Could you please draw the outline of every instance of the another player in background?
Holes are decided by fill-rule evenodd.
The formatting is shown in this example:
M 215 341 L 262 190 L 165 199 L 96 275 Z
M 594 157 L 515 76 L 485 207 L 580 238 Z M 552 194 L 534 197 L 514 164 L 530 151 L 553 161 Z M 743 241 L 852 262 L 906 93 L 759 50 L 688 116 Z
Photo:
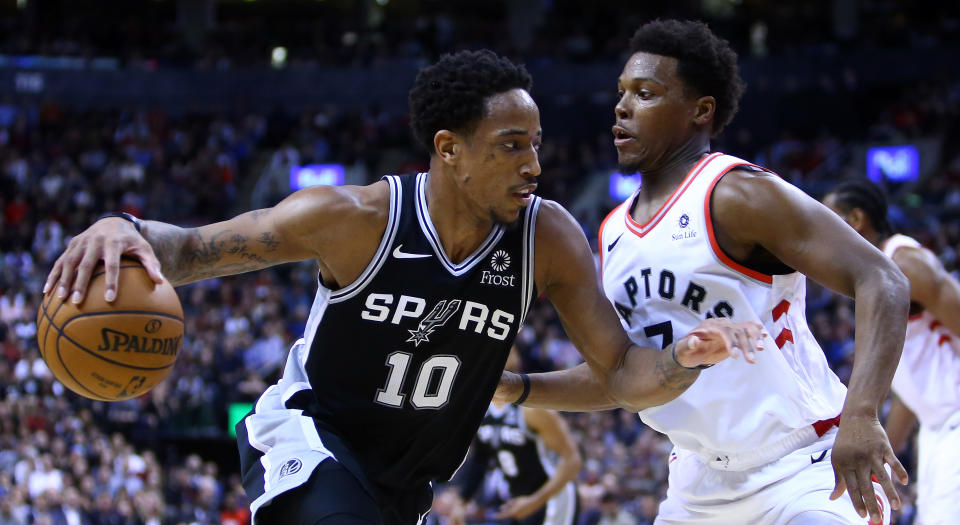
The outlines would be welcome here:
M 900 505 L 885 463 L 904 484 L 908 476 L 893 452 L 878 418 L 899 358 L 909 303 L 907 281 L 897 267 L 822 205 L 760 166 L 711 150 L 710 142 L 734 117 L 743 88 L 734 51 L 700 22 L 658 20 L 639 27 L 630 43 L 630 55 L 617 82 L 619 94 L 612 131 L 622 173 L 643 173 L 642 186 L 604 220 L 599 237 L 603 288 L 635 344 L 664 346 L 703 319 L 720 316 L 763 323 L 769 335 L 754 368 L 729 360 L 703 372 L 695 385 L 671 402 L 639 412 L 644 423 L 667 435 L 675 446 L 669 465 L 669 492 L 660 507 L 657 523 L 731 524 L 812 524 L 861 523 L 868 514 L 873 522 L 890 522 L 888 498 Z M 805 276 L 856 299 L 856 357 L 848 390 L 830 369 L 805 320 Z M 592 409 L 588 388 L 571 388 L 564 372 L 534 375 L 527 405 L 565 410 Z M 506 373 L 502 388 L 503 400 L 515 400 L 520 380 Z M 846 489 L 851 501 L 838 500 Z
M 458 474 L 462 507 L 471 501 L 482 484 L 487 473 L 496 468 L 502 472 L 510 497 L 492 517 L 515 525 L 573 525 L 576 519 L 577 497 L 574 481 L 582 465 L 580 453 L 564 419 L 554 411 L 524 407 L 495 401 L 490 403 L 482 421 L 467 461 Z M 512 371 L 521 370 L 518 352 L 514 346 L 507 361 L 506 369 Z M 557 455 L 556 461 L 549 456 L 550 451 Z
M 245 489 L 251 502 L 252 521 L 262 523 L 417 524 L 431 507 L 431 481 L 449 479 L 462 461 L 498 383 L 510 347 L 534 298 L 549 295 L 571 337 L 591 367 L 573 379 L 581 383 L 600 381 L 606 406 L 648 407 L 673 399 L 696 381 L 700 371 L 683 368 L 741 356 L 752 362 L 759 324 L 707 320 L 678 342 L 672 354 L 632 345 L 595 283 L 593 258 L 580 226 L 561 206 L 534 196 L 540 170 L 538 151 L 542 135 L 538 108 L 528 93 L 532 82 L 526 69 L 488 51 L 462 51 L 420 71 L 410 92 L 411 128 L 430 156 L 429 173 L 389 176 L 368 186 L 314 187 L 298 191 L 272 208 L 248 212 L 224 222 L 189 229 L 127 216 L 104 218 L 74 238 L 53 267 L 43 289 L 80 303 L 98 261 L 105 261 L 105 299 L 110 302 L 116 295 L 120 254 L 137 255 L 156 282 L 166 277 L 175 285 L 302 260 L 319 263 L 318 289 L 303 337 L 292 346 L 281 380 L 267 389 L 237 428 Z
M 894 233 L 889 221 L 886 195 L 880 187 L 864 178 L 842 182 L 823 199 L 824 204 L 841 216 L 853 229 L 891 258 L 909 279 L 911 304 L 903 350 L 892 384 L 894 394 L 886 428 L 895 452 L 902 452 L 918 419 L 920 423 L 918 454 L 917 492 L 918 525 L 956 524 L 960 513 L 960 427 L 960 328 L 960 283 L 948 273 L 935 255 L 911 237 Z

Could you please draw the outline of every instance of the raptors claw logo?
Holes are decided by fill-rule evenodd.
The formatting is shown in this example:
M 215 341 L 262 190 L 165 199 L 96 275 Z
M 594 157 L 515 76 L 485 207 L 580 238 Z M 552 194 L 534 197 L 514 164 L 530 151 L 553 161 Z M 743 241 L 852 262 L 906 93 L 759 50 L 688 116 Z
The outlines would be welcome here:
M 420 321 L 417 330 L 408 330 L 412 336 L 406 342 L 412 342 L 417 346 L 423 342 L 429 342 L 428 336 L 432 334 L 434 330 L 442 326 L 458 311 L 462 300 L 456 299 L 448 302 L 444 300 L 439 301 L 427 316 Z

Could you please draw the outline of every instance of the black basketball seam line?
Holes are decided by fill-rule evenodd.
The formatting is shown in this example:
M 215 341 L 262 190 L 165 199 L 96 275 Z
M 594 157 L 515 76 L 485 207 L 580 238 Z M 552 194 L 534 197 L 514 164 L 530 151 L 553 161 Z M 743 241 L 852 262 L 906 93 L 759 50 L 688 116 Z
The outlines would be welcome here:
M 52 295 L 46 306 L 42 304 L 44 303 L 41 300 L 41 305 L 44 316 L 48 322 L 48 326 L 44 334 L 44 346 L 48 337 L 50 328 L 54 325 L 53 320 L 56 315 L 65 303 L 61 302 L 57 307 L 53 315 L 48 314 L 47 310 L 47 306 L 54 300 Z M 41 357 L 45 360 L 45 353 L 43 349 L 43 345 L 39 345 L 39 337 L 38 339 L 38 345 L 41 353 Z
M 60 337 L 68 337 L 59 330 L 58 331 L 58 337 L 55 345 L 57 357 L 60 362 L 63 369 L 70 377 L 76 385 L 78 385 L 91 394 L 98 397 L 100 401 L 110 402 L 111 400 L 93 391 L 77 379 L 66 365 L 61 355 L 59 344 L 60 340 Z M 71 341 L 72 343 L 76 344 L 75 342 Z
M 175 315 L 166 313 L 148 310 L 111 310 L 111 311 L 79 313 L 71 317 L 64 325 L 64 327 L 75 319 L 89 317 L 119 314 L 133 314 L 154 315 L 169 318 L 184 324 L 184 319 Z
M 176 359 L 168 365 L 161 367 L 156 367 L 152 368 L 148 367 L 140 367 L 114 361 L 93 352 L 76 342 L 75 340 L 65 333 L 62 327 L 58 327 L 57 331 L 59 335 L 57 341 L 57 350 L 59 356 L 59 338 L 62 337 L 74 344 L 77 348 L 109 363 L 138 370 L 151 371 L 160 371 L 174 366 Z M 77 317 L 73 316 L 64 326 L 74 319 Z
M 145 268 L 143 265 L 138 263 L 139 264 L 134 264 L 122 265 L 118 266 L 118 269 L 131 268 Z M 105 270 L 92 274 L 90 277 L 91 280 L 96 277 L 105 273 Z

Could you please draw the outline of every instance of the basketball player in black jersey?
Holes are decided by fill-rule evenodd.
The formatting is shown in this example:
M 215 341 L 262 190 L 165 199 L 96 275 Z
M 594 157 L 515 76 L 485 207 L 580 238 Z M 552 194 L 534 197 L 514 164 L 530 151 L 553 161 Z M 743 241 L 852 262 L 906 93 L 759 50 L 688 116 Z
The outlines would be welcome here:
M 430 153 L 430 172 L 387 178 L 364 187 L 314 187 L 296 192 L 272 208 L 248 212 L 223 222 L 190 229 L 111 213 L 74 238 L 52 269 L 44 288 L 80 303 L 98 260 L 105 262 L 105 300 L 113 300 L 118 291 L 118 264 L 121 254 L 137 256 L 157 283 L 166 278 L 175 285 L 312 258 L 319 263 L 319 288 L 304 336 L 291 349 L 282 379 L 263 394 L 253 411 L 238 426 L 243 477 L 255 523 L 416 524 L 431 505 L 431 480 L 450 478 L 462 460 L 499 381 L 510 345 L 534 296 L 548 295 L 589 366 L 571 375 L 574 384 L 601 384 L 606 405 L 639 409 L 672 400 L 697 380 L 700 366 L 739 356 L 752 361 L 760 326 L 709 319 L 667 350 L 631 346 L 613 311 L 596 286 L 592 254 L 577 222 L 560 206 L 533 196 L 540 170 L 538 151 L 542 136 L 538 108 L 528 93 L 532 81 L 525 69 L 488 51 L 466 51 L 445 57 L 419 73 L 410 95 L 411 123 L 416 138 Z
M 576 521 L 577 495 L 573 481 L 580 470 L 582 462 L 577 446 L 563 418 L 554 411 L 525 407 L 494 401 L 488 406 L 467 460 L 458 475 L 461 479 L 460 506 L 472 499 L 483 481 L 486 473 L 493 468 L 499 469 L 507 485 L 509 498 L 492 517 L 515 525 L 572 525 Z M 519 354 L 514 346 L 505 369 L 513 371 L 519 370 Z M 549 457 L 552 452 L 558 459 Z

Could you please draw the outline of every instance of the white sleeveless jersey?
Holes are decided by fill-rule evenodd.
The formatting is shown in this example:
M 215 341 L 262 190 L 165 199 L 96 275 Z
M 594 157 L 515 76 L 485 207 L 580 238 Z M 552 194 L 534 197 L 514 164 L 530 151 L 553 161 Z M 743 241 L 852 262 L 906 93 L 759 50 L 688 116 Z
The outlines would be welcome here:
M 903 350 L 899 364 L 892 383 L 892 389 L 915 414 L 922 425 L 937 428 L 960 409 L 960 349 L 955 335 L 950 332 L 927 310 L 909 317 Z M 887 239 L 883 246 L 884 253 L 891 258 L 896 250 L 904 246 L 923 249 L 920 243 L 906 235 L 896 234 Z
M 693 329 L 708 316 L 763 323 L 769 335 L 754 364 L 728 359 L 702 372 L 691 388 L 669 403 L 639 412 L 642 421 L 668 436 L 676 446 L 699 453 L 716 468 L 738 470 L 769 462 L 816 439 L 836 423 L 847 389 L 832 372 L 805 319 L 805 277 L 798 273 L 770 276 L 741 266 L 721 251 L 714 236 L 710 215 L 710 196 L 717 181 L 732 168 L 764 170 L 735 157 L 714 153 L 701 160 L 664 204 L 646 224 L 638 224 L 629 214 L 637 193 L 609 214 L 599 232 L 603 291 L 619 313 L 623 325 L 636 345 L 664 348 Z

